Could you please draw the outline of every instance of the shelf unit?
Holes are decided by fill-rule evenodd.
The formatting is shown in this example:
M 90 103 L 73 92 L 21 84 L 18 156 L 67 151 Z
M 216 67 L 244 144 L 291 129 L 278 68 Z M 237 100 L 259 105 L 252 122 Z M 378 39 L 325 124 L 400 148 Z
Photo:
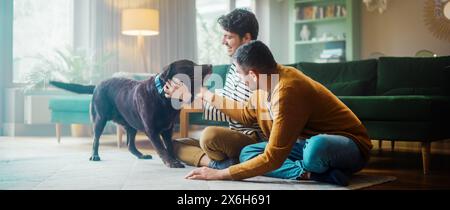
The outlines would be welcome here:
M 358 60 L 360 56 L 360 14 L 361 0 L 289 0 L 290 30 L 289 29 L 290 37 L 289 43 L 290 49 L 290 60 L 292 63 L 299 62 L 319 62 L 322 53 L 328 49 L 341 49 L 343 53 L 340 61 L 347 61 Z M 305 25 L 309 29 L 310 37 L 303 41 L 300 34 Z

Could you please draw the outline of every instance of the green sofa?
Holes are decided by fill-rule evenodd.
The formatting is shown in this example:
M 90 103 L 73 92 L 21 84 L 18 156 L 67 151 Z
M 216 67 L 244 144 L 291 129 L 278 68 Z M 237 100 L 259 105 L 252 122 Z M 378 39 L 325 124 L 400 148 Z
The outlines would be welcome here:
M 370 136 L 374 140 L 405 141 L 422 142 L 423 171 L 427 175 L 429 168 L 431 141 L 450 139 L 450 56 L 434 58 L 417 58 L 383 57 L 377 60 L 367 60 L 343 63 L 324 64 L 308 63 L 300 63 L 289 65 L 301 70 L 307 75 L 324 85 L 340 98 L 359 118 L 367 128 Z M 209 122 L 202 119 L 202 113 L 189 113 L 189 124 L 206 125 L 226 125 L 226 123 Z M 225 78 L 228 66 L 215 66 L 213 71 Z

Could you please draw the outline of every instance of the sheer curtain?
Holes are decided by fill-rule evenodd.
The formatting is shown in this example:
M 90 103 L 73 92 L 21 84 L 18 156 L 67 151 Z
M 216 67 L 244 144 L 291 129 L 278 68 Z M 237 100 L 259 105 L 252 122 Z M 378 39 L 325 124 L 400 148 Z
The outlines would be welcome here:
M 87 0 L 77 0 L 75 8 L 76 21 L 75 26 L 75 46 L 80 47 L 87 48 L 94 51 L 98 58 L 111 53 L 115 56 L 109 61 L 104 73 L 106 75 L 110 75 L 116 72 L 157 73 L 166 65 L 178 59 L 189 59 L 195 61 L 197 60 L 196 25 L 196 19 L 195 0 Z M 142 58 L 137 45 L 137 37 L 127 36 L 121 34 L 121 14 L 123 10 L 129 8 L 151 8 L 160 11 L 160 34 L 157 36 L 145 37 L 145 46 L 149 68 L 144 70 Z
M 0 3 L 0 67 L 0 136 L 4 135 L 4 124 L 6 117 L 7 113 L 6 106 L 7 102 L 5 94 L 7 88 L 13 85 L 12 82 L 12 72 L 13 64 L 12 66 L 13 56 L 13 0 L 1 0 Z

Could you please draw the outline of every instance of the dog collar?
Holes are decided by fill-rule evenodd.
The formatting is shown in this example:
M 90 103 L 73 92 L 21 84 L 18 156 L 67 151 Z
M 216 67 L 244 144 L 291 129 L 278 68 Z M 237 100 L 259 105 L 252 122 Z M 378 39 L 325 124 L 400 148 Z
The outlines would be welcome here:
M 165 83 L 164 85 L 163 82 L 160 77 L 160 75 L 157 75 L 155 78 L 155 85 L 159 94 L 162 94 L 164 91 L 164 87 Z

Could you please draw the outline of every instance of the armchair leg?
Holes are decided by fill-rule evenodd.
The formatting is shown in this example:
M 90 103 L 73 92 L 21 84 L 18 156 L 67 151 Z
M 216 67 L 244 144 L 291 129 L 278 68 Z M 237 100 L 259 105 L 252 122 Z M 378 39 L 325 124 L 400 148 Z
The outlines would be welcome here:
M 422 142 L 421 148 L 423 164 L 423 171 L 424 175 L 430 174 L 429 173 L 430 156 L 431 154 L 431 143 L 429 142 Z
M 186 138 L 188 137 L 189 121 L 189 117 L 187 113 L 183 110 L 181 110 L 180 115 L 180 138 Z
M 123 135 L 124 133 L 122 127 L 120 125 L 116 125 L 116 130 L 117 140 L 117 144 L 118 148 L 122 148 L 121 147 L 123 140 Z
M 378 143 L 379 150 L 382 150 L 382 145 L 383 141 L 381 140 L 379 140 Z
M 394 151 L 395 147 L 395 141 L 391 141 L 391 151 Z
M 58 144 L 60 143 L 61 139 L 61 135 L 62 125 L 60 123 L 56 123 L 56 135 Z

